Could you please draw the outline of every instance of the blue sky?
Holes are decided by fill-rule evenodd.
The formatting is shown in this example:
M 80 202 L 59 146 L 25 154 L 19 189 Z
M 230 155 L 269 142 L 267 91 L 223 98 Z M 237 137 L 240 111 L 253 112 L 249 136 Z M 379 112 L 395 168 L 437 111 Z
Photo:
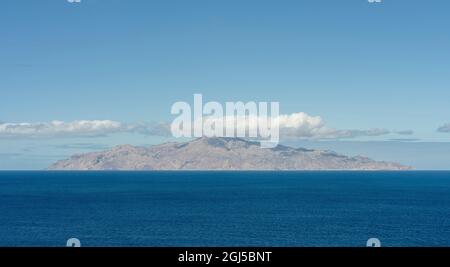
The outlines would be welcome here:
M 170 106 L 177 101 L 192 101 L 193 93 L 202 93 L 206 101 L 279 101 L 282 114 L 304 112 L 312 116 L 320 116 L 328 128 L 365 131 L 372 129 L 385 129 L 390 133 L 376 136 L 364 135 L 355 138 L 323 141 L 313 140 L 289 140 L 290 144 L 332 149 L 350 154 L 359 154 L 411 164 L 421 169 L 450 169 L 450 127 L 444 126 L 450 122 L 450 22 L 448 1 L 386 0 L 378 4 L 371 4 L 364 0 L 282 0 L 173 1 L 117 0 L 83 0 L 77 4 L 61 0 L 4 0 L 0 9 L 0 123 L 47 123 L 52 121 L 109 120 L 126 124 L 171 122 Z M 101 149 L 124 143 L 147 145 L 163 142 L 168 138 L 133 132 L 105 132 L 98 136 L 86 135 L 54 136 L 0 135 L 0 169 L 42 169 L 53 161 L 75 153 Z

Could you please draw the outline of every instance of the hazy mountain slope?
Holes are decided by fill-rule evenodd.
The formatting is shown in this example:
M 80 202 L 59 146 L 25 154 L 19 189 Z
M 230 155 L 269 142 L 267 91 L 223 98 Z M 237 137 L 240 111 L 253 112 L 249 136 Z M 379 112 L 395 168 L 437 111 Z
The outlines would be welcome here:
M 68 159 L 59 161 L 49 167 L 50 170 L 406 170 L 412 168 L 395 163 L 385 162 L 379 162 L 363 157 L 349 157 L 326 151 L 299 149 L 283 146 L 279 146 L 272 149 L 261 149 L 258 142 L 252 142 L 236 138 L 200 138 L 186 143 L 168 143 L 147 148 L 127 145 L 118 146 L 107 151 L 75 155 Z

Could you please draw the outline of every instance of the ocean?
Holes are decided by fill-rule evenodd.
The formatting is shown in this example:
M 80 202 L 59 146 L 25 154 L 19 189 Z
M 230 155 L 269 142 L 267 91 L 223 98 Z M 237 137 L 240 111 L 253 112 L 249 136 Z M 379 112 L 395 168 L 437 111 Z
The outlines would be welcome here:
M 450 246 L 450 172 L 409 171 L 405 172 L 139 172 L 90 172 L 2 171 L 0 175 L 0 246 L 40 246 L 63 247 L 69 238 L 78 238 L 83 246 L 237 246 L 300 247 L 309 246 L 332 247 L 338 246 L 353 247 L 364 247 L 369 238 L 378 238 L 383 246 Z

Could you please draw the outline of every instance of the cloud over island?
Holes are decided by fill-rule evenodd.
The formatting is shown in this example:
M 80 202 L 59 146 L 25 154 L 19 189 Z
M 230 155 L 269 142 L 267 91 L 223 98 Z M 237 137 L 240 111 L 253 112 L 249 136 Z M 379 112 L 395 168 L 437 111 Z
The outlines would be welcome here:
M 42 122 L 0 123 L 0 138 L 59 138 L 82 137 L 95 137 L 104 136 L 117 133 L 135 133 L 154 136 L 170 136 L 170 123 L 125 123 L 112 120 L 77 120 L 70 122 L 58 121 Z M 304 112 L 278 115 L 281 138 L 304 139 L 342 139 L 362 137 L 374 137 L 386 135 L 393 133 L 404 135 L 410 135 L 414 132 L 410 130 L 398 131 L 391 131 L 387 129 L 380 128 L 364 129 L 336 129 L 327 126 L 323 119 L 319 116 L 311 116 Z

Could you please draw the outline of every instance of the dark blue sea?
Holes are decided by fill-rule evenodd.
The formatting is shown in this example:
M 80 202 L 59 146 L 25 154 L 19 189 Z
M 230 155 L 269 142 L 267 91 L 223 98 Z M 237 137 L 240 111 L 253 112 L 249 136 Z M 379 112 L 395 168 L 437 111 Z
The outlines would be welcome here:
M 82 246 L 345 246 L 364 247 L 368 238 L 375 237 L 381 240 L 382 246 L 450 246 L 450 172 L 425 172 L 0 172 L 0 246 L 65 246 L 68 238 L 75 237 L 81 240 Z

